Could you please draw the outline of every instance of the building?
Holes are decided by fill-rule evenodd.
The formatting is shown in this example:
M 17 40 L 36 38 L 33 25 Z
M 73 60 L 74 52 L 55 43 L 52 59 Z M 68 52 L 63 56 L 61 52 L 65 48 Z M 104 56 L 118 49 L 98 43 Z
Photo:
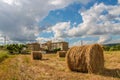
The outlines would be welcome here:
M 28 45 L 27 43 L 28 50 L 33 51 L 39 51 L 40 49 L 40 44 L 38 43 L 29 43 Z
M 68 42 L 53 42 L 52 44 L 52 41 L 49 41 L 43 44 L 41 44 L 41 47 L 47 50 L 52 51 L 55 49 L 59 49 L 60 48 L 62 50 L 67 51 L 68 49 Z

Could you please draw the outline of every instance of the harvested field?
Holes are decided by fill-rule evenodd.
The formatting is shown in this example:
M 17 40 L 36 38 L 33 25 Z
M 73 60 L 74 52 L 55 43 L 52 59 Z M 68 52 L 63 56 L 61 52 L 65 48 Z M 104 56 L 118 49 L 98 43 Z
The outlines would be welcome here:
M 18 55 L 12 56 L 8 58 L 0 64 L 0 80 L 120 80 L 120 52 L 105 52 L 104 57 L 105 55 L 105 69 L 104 73 L 100 74 L 92 74 L 76 72 L 72 72 L 67 69 L 67 65 L 65 61 L 65 58 L 59 58 L 59 60 L 56 56 L 56 54 L 43 54 L 43 59 L 41 60 L 31 60 L 31 55 Z

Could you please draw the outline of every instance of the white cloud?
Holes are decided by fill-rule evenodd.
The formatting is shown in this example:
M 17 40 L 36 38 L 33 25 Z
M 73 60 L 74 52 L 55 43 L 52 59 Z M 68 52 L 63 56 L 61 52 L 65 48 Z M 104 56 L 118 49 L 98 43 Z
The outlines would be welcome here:
M 66 32 L 67 34 L 67 30 L 69 30 L 70 26 L 70 22 L 62 22 L 58 23 L 55 25 L 51 27 L 51 29 L 54 34 L 55 39 L 56 38 L 65 37 L 67 36 Z
M 64 5 L 74 2 L 78 2 L 83 4 L 87 4 L 89 2 L 93 0 L 49 0 L 49 3 L 56 6 L 57 5 L 58 6 L 59 5 L 63 5 L 64 3 Z
M 63 37 L 61 38 L 68 37 L 75 37 L 96 36 L 100 36 L 99 40 L 97 41 L 100 43 L 106 43 L 106 42 L 111 40 L 112 38 L 108 35 L 119 35 L 120 33 L 120 26 L 119 28 L 120 22 L 120 14 L 119 16 L 120 9 L 120 5 L 113 6 L 109 6 L 102 3 L 100 4 L 96 4 L 88 10 L 83 11 L 80 13 L 82 17 L 83 21 L 83 23 L 81 23 L 78 25 L 77 26 L 73 26 L 73 28 L 70 28 L 70 24 L 72 23 L 68 22 L 63 22 L 59 23 L 52 27 L 52 31 L 54 32 L 54 37 Z M 79 43 L 74 43 L 76 44 L 80 43 L 78 42 Z
M 64 3 L 64 1 L 62 0 L 57 1 L 59 0 L 50 0 L 49 3 L 53 5 L 60 5 Z
M 116 40 L 112 40 L 105 43 L 106 44 L 111 44 L 120 43 L 120 39 L 114 39 Z
M 78 40 L 78 41 L 71 44 L 70 47 L 75 46 L 88 45 L 89 44 L 98 43 L 96 41 L 92 40 Z
M 101 35 L 98 41 L 98 43 L 107 43 L 107 42 L 112 40 L 112 37 L 107 35 L 103 35 L 102 37 Z
M 120 0 L 118 0 L 118 3 L 120 3 Z
M 52 42 L 58 42 L 65 41 L 64 38 L 52 38 Z
M 0 42 L 3 42 L 4 40 L 4 38 L 2 37 L 0 37 Z
M 38 23 L 50 12 L 48 11 L 55 10 L 61 8 L 63 8 L 68 5 L 75 1 L 80 2 L 84 4 L 86 4 L 91 1 L 89 0 L 1 0 L 0 3 L 0 33 L 4 34 L 5 35 L 10 39 L 14 41 L 28 41 L 28 40 L 32 41 L 36 39 L 36 35 L 40 34 L 38 33 L 44 30 L 42 29 L 44 28 L 39 28 Z M 90 35 L 111 35 L 109 34 L 117 35 L 115 34 L 119 35 L 120 33 L 120 26 L 119 28 L 120 22 L 120 5 L 112 6 L 107 6 L 102 3 L 100 4 L 96 4 L 88 10 L 85 10 L 80 13 L 82 17 L 83 21 L 83 23 L 81 23 L 78 25 L 74 25 L 73 29 L 72 27 L 71 29 L 70 25 L 72 23 L 68 22 L 61 22 L 49 28 L 49 31 L 52 31 L 54 34 L 54 38 L 59 38 L 63 39 L 65 37 L 81 37 Z M 100 37 L 100 42 L 104 42 L 104 38 Z M 107 14 L 103 14 L 104 10 L 105 11 L 109 12 Z M 119 0 L 119 4 L 120 2 L 120 0 Z M 48 40 L 47 38 L 46 40 Z
M 15 0 L 1 0 L 4 2 L 11 5 L 13 4 Z
M 90 35 L 104 35 L 104 34 L 106 35 L 109 34 L 107 35 L 111 34 L 115 35 L 118 34 L 119 36 L 120 32 L 120 26 L 119 28 L 120 22 L 120 16 L 118 15 L 120 10 L 116 11 L 113 10 L 115 10 L 117 9 L 115 8 L 120 9 L 120 6 L 119 5 L 115 6 L 107 6 L 102 3 L 100 4 L 96 4 L 88 10 L 81 12 L 82 20 L 83 18 L 83 23 L 80 23 L 77 27 L 73 27 L 73 28 L 68 30 L 67 34 L 72 37 L 78 37 L 82 36 L 80 37 L 87 35 L 85 36 Z M 106 14 L 102 13 L 105 11 L 109 12 Z M 117 20 L 119 22 L 114 22 Z M 113 13 L 110 11 L 114 11 Z
M 51 38 L 49 38 L 39 37 L 36 39 L 39 43 L 43 43 L 51 40 Z
M 63 8 L 75 1 L 79 1 L 80 0 L 0 0 L 0 32 L 5 35 L 9 38 L 11 39 L 9 40 L 18 41 L 26 41 L 31 40 L 29 41 L 35 40 L 37 34 L 43 30 L 45 28 L 41 28 L 38 26 L 40 21 L 46 16 L 48 15 L 49 11 L 58 9 Z M 84 3 L 88 3 L 86 2 L 90 0 L 85 0 L 85 2 L 84 1 L 80 1 L 82 4 L 82 2 Z M 61 36 L 56 32 L 55 32 L 56 36 Z
M 62 38 L 56 38 L 52 37 L 50 38 L 38 37 L 36 40 L 40 43 L 44 43 L 48 41 L 56 42 L 60 42 L 65 40 Z

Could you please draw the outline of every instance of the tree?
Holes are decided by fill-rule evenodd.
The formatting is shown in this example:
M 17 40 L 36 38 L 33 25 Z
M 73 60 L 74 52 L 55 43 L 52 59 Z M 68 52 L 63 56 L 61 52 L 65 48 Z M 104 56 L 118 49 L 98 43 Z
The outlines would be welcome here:
M 27 46 L 23 44 L 8 44 L 10 45 L 6 45 L 6 49 L 11 53 L 21 53 L 22 49 Z
M 105 46 L 103 48 L 105 51 L 109 51 L 110 50 L 110 46 Z

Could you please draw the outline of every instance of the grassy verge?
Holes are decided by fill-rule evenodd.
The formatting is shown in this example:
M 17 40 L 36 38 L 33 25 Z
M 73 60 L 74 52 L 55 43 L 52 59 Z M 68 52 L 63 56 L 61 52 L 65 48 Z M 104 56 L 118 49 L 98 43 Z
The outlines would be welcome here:
M 1 62 L 5 59 L 9 57 L 9 53 L 7 51 L 1 50 L 0 53 L 0 62 Z

